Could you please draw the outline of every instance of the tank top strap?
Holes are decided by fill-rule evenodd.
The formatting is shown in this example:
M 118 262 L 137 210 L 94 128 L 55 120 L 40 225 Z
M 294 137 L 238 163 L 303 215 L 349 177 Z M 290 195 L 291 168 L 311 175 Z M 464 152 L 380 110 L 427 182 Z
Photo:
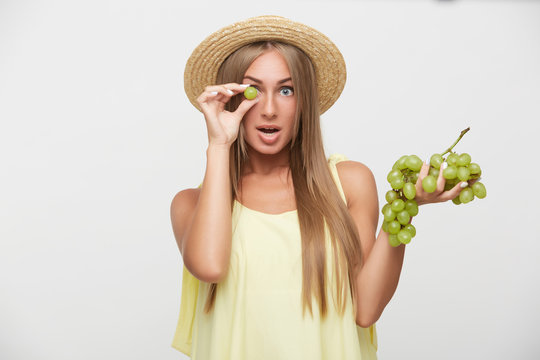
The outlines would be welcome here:
M 338 173 L 337 169 L 336 164 L 342 161 L 346 161 L 349 160 L 345 155 L 337 153 L 333 153 L 335 154 L 330 155 L 328 159 L 328 164 L 339 192 L 341 195 L 345 203 L 347 203 L 346 197 L 341 184 Z

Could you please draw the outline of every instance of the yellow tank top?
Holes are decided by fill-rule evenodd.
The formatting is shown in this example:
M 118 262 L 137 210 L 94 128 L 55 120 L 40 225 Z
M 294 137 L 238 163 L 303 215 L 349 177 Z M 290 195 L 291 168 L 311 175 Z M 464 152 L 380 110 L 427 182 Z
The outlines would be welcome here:
M 296 210 L 275 214 L 269 214 L 250 209 L 235 200 L 232 215 L 233 232 L 230 265 L 227 277 L 218 284 L 214 308 L 208 315 L 203 310 L 210 284 L 198 280 L 183 266 L 182 290 L 180 312 L 172 347 L 197 360 L 253 360 L 315 359 L 320 360 L 351 359 L 377 360 L 377 337 L 375 324 L 366 329 L 357 325 L 353 316 L 351 293 L 347 292 L 347 306 L 344 316 L 339 315 L 333 301 L 333 291 L 327 289 L 328 313 L 325 319 L 320 318 L 318 301 L 313 297 L 313 317 L 307 310 L 303 318 L 301 297 L 302 281 L 302 265 L 301 238 Z M 328 158 L 328 163 L 341 196 L 346 201 L 335 164 L 348 158 L 340 154 L 333 154 Z M 334 261 L 327 232 L 327 261 Z M 332 279 L 333 265 L 327 265 L 328 279 Z

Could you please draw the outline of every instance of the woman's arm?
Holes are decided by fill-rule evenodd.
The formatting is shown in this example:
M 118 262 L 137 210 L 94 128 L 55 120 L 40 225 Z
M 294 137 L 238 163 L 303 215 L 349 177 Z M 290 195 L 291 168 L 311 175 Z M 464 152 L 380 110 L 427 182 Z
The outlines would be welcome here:
M 171 218 L 175 234 L 186 268 L 198 279 L 205 282 L 216 283 L 222 280 L 226 276 L 230 261 L 232 234 L 231 184 L 229 174 L 229 155 L 230 147 L 237 138 L 240 124 L 245 114 L 259 99 L 243 100 L 234 112 L 225 111 L 225 105 L 231 97 L 244 91 L 246 86 L 234 83 L 208 86 L 197 99 L 205 118 L 208 134 L 207 164 L 205 176 L 197 200 L 197 204 L 193 206 L 192 196 L 181 192 L 176 196 L 171 206 Z
M 356 273 L 357 295 L 358 303 L 356 323 L 363 327 L 368 327 L 377 321 L 397 288 L 402 267 L 406 245 L 402 244 L 397 247 L 392 247 L 389 243 L 389 235 L 381 229 L 375 241 L 375 232 L 378 222 L 379 210 L 377 190 L 373 174 L 367 166 L 355 161 L 346 161 L 338 164 L 338 169 L 347 200 L 349 210 L 358 227 L 363 254 L 363 266 Z M 419 205 L 431 203 L 444 202 L 452 199 L 460 194 L 462 181 L 449 190 L 444 192 L 445 180 L 440 171 L 437 181 L 437 189 L 432 193 L 427 193 L 423 191 L 421 183 L 429 171 L 429 164 L 423 164 L 416 185 L 416 195 L 415 199 Z M 470 180 L 469 185 L 475 182 Z
M 175 236 L 186 267 L 195 277 L 204 282 L 217 283 L 225 277 L 229 265 L 231 249 L 232 233 L 230 180 L 229 175 L 229 146 L 219 146 L 209 145 L 207 152 L 207 164 L 205 176 L 199 193 L 196 199 L 189 191 L 183 190 L 176 195 L 171 204 L 171 219 Z
M 389 243 L 388 233 L 380 229 L 373 248 L 366 262 L 358 274 L 356 279 L 357 283 L 358 306 L 357 313 L 357 325 L 364 327 L 368 327 L 377 321 L 381 315 L 384 309 L 391 299 L 397 288 L 404 259 L 405 248 L 404 244 L 394 248 Z
M 394 248 L 389 245 L 388 234 L 381 230 L 375 239 L 379 214 L 378 194 L 374 177 L 369 168 L 361 163 L 354 161 L 344 161 L 337 164 L 338 172 L 347 201 L 349 211 L 355 222 L 360 236 L 361 245 L 363 256 L 363 266 L 356 271 L 357 295 L 357 317 L 356 322 L 359 326 L 368 327 L 374 323 L 379 317 L 396 290 L 403 262 L 405 245 Z

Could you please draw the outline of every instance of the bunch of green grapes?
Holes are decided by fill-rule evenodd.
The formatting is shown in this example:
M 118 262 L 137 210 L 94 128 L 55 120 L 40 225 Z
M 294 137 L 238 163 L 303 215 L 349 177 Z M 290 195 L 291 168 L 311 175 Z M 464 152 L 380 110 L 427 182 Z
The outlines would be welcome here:
M 417 155 L 402 155 L 394 164 L 387 176 L 387 180 L 393 189 L 387 192 L 385 196 L 387 203 L 383 206 L 381 211 L 384 217 L 382 229 L 389 234 L 389 243 L 394 247 L 404 244 L 408 244 L 416 234 L 416 229 L 411 223 L 412 218 L 418 214 L 418 205 L 415 200 L 416 194 L 416 185 L 423 162 Z M 435 153 L 430 158 L 430 167 L 428 175 L 422 179 L 422 189 L 430 194 L 436 190 L 438 176 L 442 168 L 443 176 L 446 180 L 445 191 L 449 190 L 461 181 L 476 180 L 480 178 L 481 170 L 479 165 L 471 162 L 471 156 L 466 153 L 457 154 L 451 150 L 470 128 L 466 128 L 461 134 L 457 141 L 447 150 L 443 154 Z M 463 188 L 458 196 L 452 200 L 454 204 L 468 203 L 476 197 L 481 199 L 486 197 L 487 193 L 484 185 L 477 180 L 472 185 Z M 442 157 L 449 152 L 447 158 Z
M 430 175 L 438 176 L 441 164 L 446 161 L 447 166 L 443 170 L 443 176 L 446 180 L 444 190 L 450 190 L 459 182 L 479 179 L 481 175 L 481 167 L 476 163 L 472 163 L 470 155 L 466 153 L 459 154 L 451 152 L 445 160 L 440 154 L 433 154 L 430 159 Z M 452 200 L 454 204 L 458 205 L 462 203 L 467 203 L 471 201 L 476 197 L 482 199 L 486 197 L 487 193 L 486 189 L 483 183 L 476 181 L 470 186 L 463 188 L 458 196 Z M 429 192 L 424 185 L 425 178 L 422 184 L 425 191 Z

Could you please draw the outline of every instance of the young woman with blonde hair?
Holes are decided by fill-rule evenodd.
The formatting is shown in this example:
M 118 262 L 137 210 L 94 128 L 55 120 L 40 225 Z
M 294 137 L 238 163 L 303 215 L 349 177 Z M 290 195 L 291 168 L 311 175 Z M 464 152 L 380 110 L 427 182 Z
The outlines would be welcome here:
M 230 25 L 209 36 L 192 53 L 185 70 L 185 90 L 192 104 L 203 113 L 208 131 L 207 165 L 204 179 L 199 187 L 181 190 L 171 203 L 171 217 L 174 234 L 184 262 L 180 316 L 172 346 L 195 359 L 272 359 L 376 359 L 377 343 L 375 324 L 396 290 L 403 262 L 405 246 L 390 247 L 387 233 L 381 230 L 376 234 L 379 210 L 377 190 L 373 174 L 367 166 L 339 154 L 325 155 L 319 117 L 336 101 L 344 87 L 346 72 L 342 54 L 329 39 L 315 29 L 279 16 L 260 16 Z M 460 187 L 444 192 L 444 179 L 440 176 L 437 191 L 428 195 L 419 184 L 429 168 L 424 163 L 417 185 L 418 204 L 450 200 L 459 194 Z M 257 88 L 257 97 L 250 101 L 242 95 L 247 85 Z

